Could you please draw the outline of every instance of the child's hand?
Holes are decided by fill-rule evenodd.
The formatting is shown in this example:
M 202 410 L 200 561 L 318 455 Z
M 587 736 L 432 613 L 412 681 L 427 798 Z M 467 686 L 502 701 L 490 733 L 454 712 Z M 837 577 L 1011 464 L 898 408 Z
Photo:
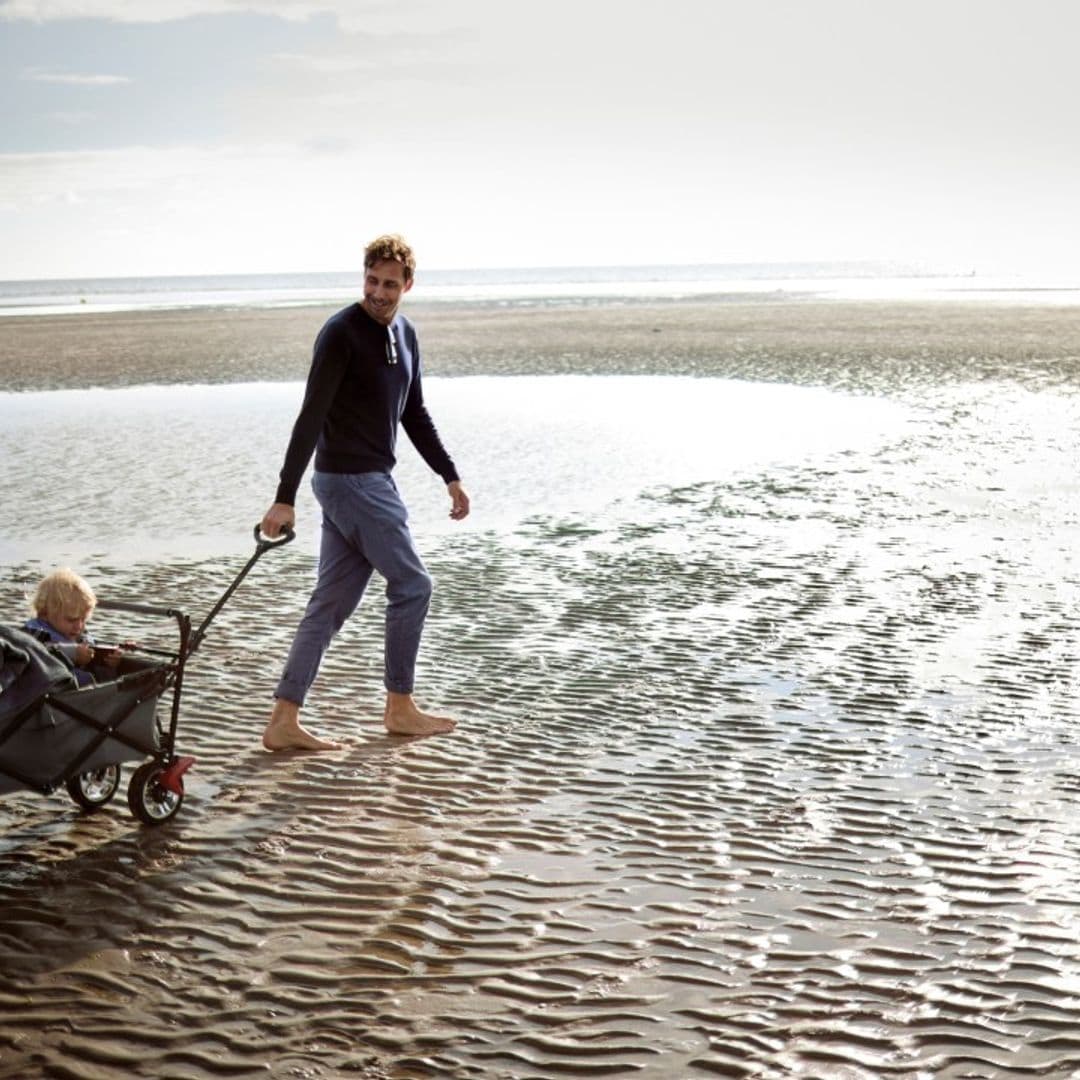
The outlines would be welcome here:
M 77 644 L 75 652 L 75 663 L 77 667 L 85 667 L 91 663 L 95 656 L 95 650 L 92 646 L 81 642 Z

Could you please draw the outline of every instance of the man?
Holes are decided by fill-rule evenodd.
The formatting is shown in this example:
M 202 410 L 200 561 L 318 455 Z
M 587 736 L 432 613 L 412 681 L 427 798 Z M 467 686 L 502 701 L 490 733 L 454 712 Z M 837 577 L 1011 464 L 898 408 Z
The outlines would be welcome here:
M 413 285 L 416 258 L 399 235 L 381 236 L 365 248 L 363 298 L 329 318 L 316 339 L 304 400 L 290 439 L 275 499 L 261 525 L 270 539 L 295 522 L 295 492 L 314 452 L 315 459 L 312 487 L 324 513 L 317 580 L 275 692 L 276 702 L 262 739 L 269 751 L 339 749 L 339 744 L 319 738 L 300 724 L 300 710 L 330 641 L 358 605 L 374 570 L 387 580 L 384 726 L 395 735 L 427 735 L 453 730 L 454 720 L 420 711 L 412 696 L 415 665 L 432 585 L 407 527 L 407 512 L 391 476 L 399 422 L 427 464 L 445 480 L 451 500 L 450 518 L 461 521 L 469 512 L 469 498 L 423 402 L 419 346 L 413 324 L 397 313 L 400 301 Z

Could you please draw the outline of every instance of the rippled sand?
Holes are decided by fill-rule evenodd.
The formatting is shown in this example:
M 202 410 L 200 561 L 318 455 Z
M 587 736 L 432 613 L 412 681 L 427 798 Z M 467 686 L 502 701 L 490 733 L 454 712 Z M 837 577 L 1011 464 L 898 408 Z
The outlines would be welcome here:
M 764 339 L 798 322 L 788 305 L 760 305 L 759 367 L 714 337 L 715 366 L 765 378 L 859 387 L 908 407 L 915 419 L 886 443 L 676 487 L 654 486 L 595 516 L 542 506 L 511 530 L 430 535 L 421 542 L 438 586 L 419 673 L 429 701 L 462 719 L 451 738 L 392 740 L 380 731 L 379 603 L 366 606 L 330 652 L 308 714 L 313 728 L 351 739 L 340 755 L 270 757 L 256 746 L 273 680 L 302 604 L 311 557 L 297 544 L 266 555 L 211 628 L 184 690 L 180 744 L 199 758 L 175 825 L 141 830 L 118 803 L 85 818 L 63 796 L 0 799 L 0 1077 L 650 1077 L 986 1078 L 1080 1076 L 1080 750 L 1076 747 L 1080 590 L 1076 561 L 1080 411 L 1070 324 L 1061 313 L 1017 311 L 1016 326 L 1041 320 L 1025 342 L 1000 340 L 972 313 L 966 339 L 949 308 L 940 340 L 893 308 L 883 331 L 834 331 L 847 351 L 807 348 L 789 361 L 771 357 Z M 102 592 L 207 610 L 243 560 L 120 564 L 103 557 L 84 569 Z M 0 602 L 12 611 L 37 570 L 7 567 Z M 633 356 L 627 370 L 663 370 L 661 357 Z M 827 304 L 810 313 L 819 333 L 828 332 Z

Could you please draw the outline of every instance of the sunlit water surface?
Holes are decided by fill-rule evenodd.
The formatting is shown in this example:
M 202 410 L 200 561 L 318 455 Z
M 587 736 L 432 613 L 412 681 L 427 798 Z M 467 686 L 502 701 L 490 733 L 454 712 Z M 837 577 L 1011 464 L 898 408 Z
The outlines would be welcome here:
M 426 401 L 471 493 L 475 510 L 466 527 L 449 524 L 443 486 L 401 435 L 397 476 L 419 533 L 456 528 L 504 530 L 533 515 L 599 514 L 652 486 L 728 478 L 761 466 L 870 445 L 902 430 L 907 413 L 900 405 L 820 389 L 689 378 L 558 376 L 548 377 L 429 379 Z M 153 559 L 233 552 L 249 544 L 253 527 L 272 500 L 284 449 L 304 391 L 301 384 L 257 384 L 203 386 L 175 385 L 0 395 L 0 453 L 7 464 L 7 498 L 0 543 L 0 560 Z M 300 533 L 316 534 L 317 512 L 305 478 L 298 506 Z

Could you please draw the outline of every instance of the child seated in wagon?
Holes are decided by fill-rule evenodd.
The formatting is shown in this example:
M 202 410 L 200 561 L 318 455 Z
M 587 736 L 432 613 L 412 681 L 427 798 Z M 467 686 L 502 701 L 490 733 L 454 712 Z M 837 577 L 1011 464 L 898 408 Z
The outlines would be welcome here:
M 97 603 L 96 596 L 86 581 L 68 568 L 60 568 L 50 573 L 39 582 L 31 603 L 34 616 L 24 624 L 24 629 L 45 644 L 71 667 L 79 686 L 116 678 L 124 650 L 134 648 L 135 642 L 126 642 L 117 646 L 99 646 L 85 629 Z

